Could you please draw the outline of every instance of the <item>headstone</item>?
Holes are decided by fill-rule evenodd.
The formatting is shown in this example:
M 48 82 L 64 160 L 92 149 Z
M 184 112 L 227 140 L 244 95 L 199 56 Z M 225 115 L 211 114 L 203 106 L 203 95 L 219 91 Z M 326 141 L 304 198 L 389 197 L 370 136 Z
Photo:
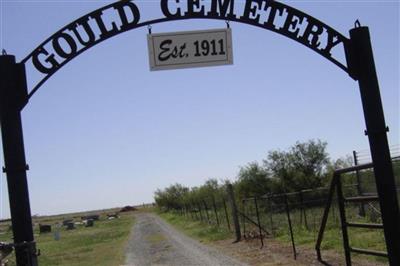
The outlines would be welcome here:
M 126 206 L 124 207 L 119 211 L 122 212 L 126 212 L 135 211 L 138 209 L 132 206 Z
M 119 218 L 118 214 L 116 213 L 114 214 L 107 214 L 108 220 L 115 219 Z
M 88 219 L 86 222 L 85 228 L 86 227 L 93 227 L 94 223 L 94 220 L 92 219 Z
M 54 232 L 54 240 L 58 241 L 59 239 L 60 241 L 60 230 L 59 232 L 58 230 Z
M 63 221 L 63 226 L 66 226 L 68 223 L 73 222 L 73 219 L 66 219 L 64 220 Z
M 71 230 L 75 229 L 75 224 L 72 222 L 70 222 L 66 224 L 66 230 Z
M 81 219 L 84 220 L 91 220 L 89 219 L 96 221 L 98 221 L 100 217 L 99 215 L 89 215 L 85 216 L 82 216 Z
M 60 240 L 60 227 L 61 227 L 59 223 L 58 222 L 55 226 L 54 235 L 54 240 L 56 241 Z
M 39 229 L 40 233 L 46 233 L 51 232 L 51 225 L 41 224 L 39 224 Z

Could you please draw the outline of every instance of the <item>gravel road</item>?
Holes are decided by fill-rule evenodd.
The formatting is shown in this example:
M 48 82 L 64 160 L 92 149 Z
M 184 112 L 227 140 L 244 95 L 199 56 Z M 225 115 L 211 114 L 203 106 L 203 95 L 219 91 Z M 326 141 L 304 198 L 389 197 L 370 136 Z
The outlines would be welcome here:
M 126 251 L 126 265 L 142 266 L 151 265 L 165 265 L 188 266 L 195 265 L 208 266 L 206 265 L 215 266 L 219 265 L 228 266 L 233 266 L 246 265 L 224 255 L 219 251 L 206 246 L 184 235 L 169 225 L 156 215 L 149 213 L 136 213 L 136 221 L 132 231 Z

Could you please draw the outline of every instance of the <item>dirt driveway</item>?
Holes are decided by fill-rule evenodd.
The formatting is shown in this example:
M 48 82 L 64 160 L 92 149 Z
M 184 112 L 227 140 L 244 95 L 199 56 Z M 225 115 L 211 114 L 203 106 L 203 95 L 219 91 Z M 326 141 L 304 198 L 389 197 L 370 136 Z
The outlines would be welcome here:
M 195 265 L 208 266 L 206 265 L 215 266 L 219 265 L 228 266 L 233 266 L 246 265 L 232 258 L 223 255 L 220 251 L 204 245 L 184 235 L 166 223 L 156 215 L 149 213 L 136 213 L 136 221 L 126 251 L 126 265 L 144 266 L 149 265 L 165 265 L 188 266 Z
M 345 265 L 343 253 L 338 254 L 332 251 L 323 251 L 323 257 L 327 262 L 323 264 L 317 260 L 314 248 L 298 247 L 298 253 L 297 260 L 293 259 L 292 249 L 290 244 L 284 244 L 272 239 L 265 239 L 265 245 L 261 250 L 259 239 L 245 240 L 232 245 L 233 238 L 214 242 L 210 246 L 206 246 L 184 235 L 165 222 L 155 214 L 138 212 L 136 215 L 136 221 L 126 251 L 126 265 L 144 266 L 149 265 L 156 266 L 160 265 L 187 266 L 198 265 L 205 266 L 209 265 L 215 266 L 219 265 L 228 266 L 246 265 L 257 266 L 316 266 L 327 265 L 340 266 Z M 382 266 L 387 264 L 373 261 L 358 257 L 353 257 L 353 266 Z

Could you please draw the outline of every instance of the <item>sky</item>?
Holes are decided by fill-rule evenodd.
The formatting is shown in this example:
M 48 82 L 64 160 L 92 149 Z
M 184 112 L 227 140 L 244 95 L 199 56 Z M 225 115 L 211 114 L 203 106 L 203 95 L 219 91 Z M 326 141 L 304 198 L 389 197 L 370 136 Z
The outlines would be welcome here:
M 45 215 L 107 208 L 153 202 L 154 190 L 176 183 L 197 187 L 210 178 L 235 180 L 241 165 L 264 159 L 271 150 L 286 150 L 298 141 L 320 139 L 327 142 L 330 158 L 335 159 L 349 155 L 355 150 L 369 150 L 368 140 L 364 133 L 365 127 L 358 84 L 342 70 L 321 56 L 297 42 L 267 30 L 232 22 L 233 49 L 234 65 L 150 72 L 147 45 L 147 28 L 143 27 L 120 34 L 93 47 L 72 60 L 49 79 L 35 94 L 22 112 L 26 158 L 29 165 L 28 180 L 32 214 Z M 390 146 L 400 143 L 399 116 L 399 46 L 399 1 L 331 1 L 281 1 L 322 21 L 347 37 L 356 19 L 370 28 L 375 61 L 379 80 L 386 121 L 390 129 L 388 136 Z M 15 56 L 20 61 L 51 35 L 74 20 L 114 1 L 37 1 L 1 0 L 0 48 Z M 226 27 L 224 20 L 194 20 L 153 24 L 153 33 L 220 28 Z M 142 19 L 160 17 L 159 1 L 137 1 L 141 8 Z M 9 217 L 8 196 L 6 178 L 2 173 L 0 193 L 0 219 Z M 33 83 L 30 69 L 26 69 L 29 89 Z M 243 5 L 245 1 L 234 1 L 237 6 Z M 1 152 L 0 161 L 5 162 Z

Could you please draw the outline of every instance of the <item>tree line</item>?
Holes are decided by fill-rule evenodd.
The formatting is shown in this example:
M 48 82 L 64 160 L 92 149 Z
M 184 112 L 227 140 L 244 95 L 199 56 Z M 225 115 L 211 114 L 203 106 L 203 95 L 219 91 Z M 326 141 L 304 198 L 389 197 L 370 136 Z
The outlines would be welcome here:
M 327 152 L 327 142 L 319 140 L 309 140 L 305 142 L 297 142 L 287 150 L 275 150 L 269 151 L 265 159 L 260 162 L 255 161 L 240 167 L 236 180 L 232 182 L 236 197 L 240 199 L 257 196 L 257 197 L 272 193 L 284 193 L 316 188 L 327 185 L 334 170 L 352 165 L 352 159 L 348 157 L 335 160 L 331 160 Z M 218 198 L 224 197 L 226 192 L 225 185 L 231 181 L 215 178 L 210 178 L 203 185 L 190 188 L 180 184 L 173 184 L 166 188 L 156 190 L 154 196 L 157 205 L 168 210 L 173 209 L 179 209 L 192 202 L 197 202 L 211 197 Z

